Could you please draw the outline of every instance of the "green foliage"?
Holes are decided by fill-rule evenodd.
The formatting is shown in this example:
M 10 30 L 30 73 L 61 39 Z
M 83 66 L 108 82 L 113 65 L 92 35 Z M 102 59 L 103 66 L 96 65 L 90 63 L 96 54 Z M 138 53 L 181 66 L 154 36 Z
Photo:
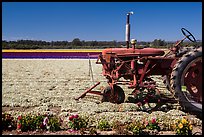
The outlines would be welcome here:
M 107 120 L 103 119 L 101 120 L 99 120 L 98 125 L 98 129 L 103 130 L 103 131 L 110 130 L 111 126 Z
M 56 116 L 37 115 L 28 114 L 26 115 L 18 116 L 17 121 L 17 130 L 19 130 L 23 132 L 29 131 L 33 131 L 37 129 L 46 130 L 46 129 L 51 131 L 55 131 L 60 130 L 60 126 L 61 124 L 59 120 Z
M 147 129 L 153 130 L 157 129 L 156 130 L 160 131 L 160 127 L 158 122 L 157 122 L 156 118 L 153 118 L 149 121 L 148 122 L 146 126 Z
M 125 124 L 120 121 L 115 121 L 111 124 L 104 118 L 99 121 L 98 120 L 97 127 L 93 127 L 89 128 L 89 133 L 93 135 L 97 133 L 96 128 L 101 130 L 104 131 L 111 130 L 111 126 L 117 133 L 118 134 L 124 134 L 128 135 L 132 134 L 137 135 L 143 135 L 143 131 L 144 129 L 155 130 L 160 131 L 160 130 L 164 131 L 165 130 L 160 127 L 165 126 L 167 126 L 166 123 L 170 123 L 171 129 L 169 127 L 169 130 L 176 131 L 174 132 L 178 135 L 192 135 L 193 126 L 192 125 L 191 121 L 190 121 L 185 117 L 173 121 L 170 119 L 166 120 L 168 121 L 161 120 L 154 118 L 149 118 L 142 120 L 137 120 L 131 122 L 133 123 L 125 123 Z M 33 131 L 37 129 L 40 130 L 44 130 L 57 131 L 61 129 L 61 124 L 62 120 L 58 117 L 57 116 L 44 114 L 45 115 L 37 114 L 39 115 L 32 114 L 20 115 L 16 118 L 15 118 L 10 114 L 6 113 L 2 113 L 2 130 L 13 130 L 18 129 L 16 130 L 24 132 L 29 131 Z M 84 134 L 90 120 L 90 119 L 76 115 L 71 115 L 69 118 L 69 126 L 74 130 L 79 130 Z M 165 124 L 163 125 L 160 124 Z
M 140 122 L 139 121 L 135 121 L 133 122 L 128 125 L 127 126 L 127 130 L 131 131 L 133 134 L 134 135 L 138 135 L 142 134 L 142 130 L 144 129 L 144 125 Z
M 166 46 L 168 44 L 163 40 L 159 39 L 155 39 L 152 43 L 153 46 Z
M 97 49 L 112 48 L 116 48 L 121 47 L 122 44 L 125 48 L 126 42 L 124 41 L 114 41 L 116 40 L 110 41 L 86 41 L 82 40 L 82 41 L 78 38 L 76 38 L 71 41 L 72 42 L 64 41 L 54 41 L 48 42 L 40 40 L 23 40 L 11 41 L 7 41 L 3 40 L 2 43 L 2 49 Z M 159 39 L 155 39 L 155 40 L 151 42 L 139 41 L 136 43 L 136 47 L 137 46 L 141 45 L 145 47 L 160 48 L 168 48 L 172 47 L 175 43 L 176 42 L 167 42 L 163 40 Z M 186 41 L 181 44 L 184 46 L 202 46 L 202 41 L 197 41 L 199 42 L 194 43 L 187 41 Z
M 183 118 L 178 120 L 177 121 L 175 125 L 174 124 L 175 130 L 177 135 L 192 135 L 193 126 L 192 125 L 188 120 L 189 119 Z
M 82 43 L 79 38 L 75 38 L 72 42 L 72 45 L 77 46 L 82 46 Z
M 45 117 L 46 116 L 42 115 L 38 114 L 39 115 L 34 115 L 33 117 L 34 127 L 37 129 L 45 129 L 45 125 L 43 125 L 43 121 Z
M 71 128 L 75 130 L 80 130 L 82 128 L 86 128 L 88 124 L 88 123 L 84 118 L 80 117 L 76 114 L 77 115 L 71 115 L 69 118 L 69 122 L 68 123 Z
M 24 132 L 25 131 L 31 130 L 35 130 L 35 120 L 32 115 L 28 114 L 24 116 L 18 116 L 17 129 L 19 129 Z
M 60 126 L 61 126 L 60 119 L 56 116 L 51 116 L 53 117 L 49 117 L 49 119 L 48 126 L 50 131 L 57 131 L 61 129 Z

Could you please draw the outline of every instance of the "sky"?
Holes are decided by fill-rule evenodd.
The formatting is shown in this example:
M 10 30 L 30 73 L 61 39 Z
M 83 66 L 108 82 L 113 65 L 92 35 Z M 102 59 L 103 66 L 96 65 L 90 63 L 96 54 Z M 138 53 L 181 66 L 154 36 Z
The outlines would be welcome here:
M 155 39 L 161 39 L 167 41 L 174 41 L 182 39 L 184 37 L 181 32 L 181 28 L 185 28 L 191 32 L 197 40 L 202 40 L 202 2 L 2 2 L 2 40 L 10 41 L 23 39 L 26 40 L 60 41 L 71 41 L 76 38 L 87 41 L 125 41 L 125 34 L 126 16 L 128 12 L 132 11 L 135 13 L 130 16 L 130 38 L 139 41 L 152 41 Z

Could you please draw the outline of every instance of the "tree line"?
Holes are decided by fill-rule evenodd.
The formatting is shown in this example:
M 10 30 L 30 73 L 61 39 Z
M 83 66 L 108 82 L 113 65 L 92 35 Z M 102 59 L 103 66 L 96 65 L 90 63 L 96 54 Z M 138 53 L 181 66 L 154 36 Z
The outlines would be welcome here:
M 78 38 L 76 38 L 71 41 L 53 41 L 49 42 L 40 40 L 25 40 L 9 41 L 3 40 L 2 43 L 2 49 L 96 49 L 113 48 L 124 47 L 126 46 L 126 42 L 124 41 L 114 41 L 116 40 L 110 41 L 87 41 L 81 40 Z M 172 47 L 175 42 L 167 42 L 164 40 L 159 39 L 155 39 L 155 40 L 151 42 L 139 41 L 137 42 L 136 46 L 150 47 L 159 48 L 167 48 Z M 202 41 L 195 43 L 193 43 L 188 41 L 183 43 L 186 46 L 194 46 L 196 43 L 196 46 L 200 46 L 202 45 Z

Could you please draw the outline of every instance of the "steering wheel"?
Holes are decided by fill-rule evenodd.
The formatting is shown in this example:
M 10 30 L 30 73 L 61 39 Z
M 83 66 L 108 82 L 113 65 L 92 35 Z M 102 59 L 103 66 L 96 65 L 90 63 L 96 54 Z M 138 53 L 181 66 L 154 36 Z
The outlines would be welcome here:
M 184 28 L 181 29 L 181 30 L 184 36 L 185 36 L 192 42 L 196 42 L 196 40 L 194 36 L 187 30 Z M 194 39 L 189 38 L 192 37 Z M 186 33 L 187 31 L 187 35 Z

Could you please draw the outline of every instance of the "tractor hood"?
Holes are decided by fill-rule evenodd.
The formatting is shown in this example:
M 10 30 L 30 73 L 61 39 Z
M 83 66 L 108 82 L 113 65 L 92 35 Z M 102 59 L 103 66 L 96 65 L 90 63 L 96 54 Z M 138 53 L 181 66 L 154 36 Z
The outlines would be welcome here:
M 111 54 L 116 54 L 118 56 L 129 56 L 127 55 L 132 56 L 130 55 L 134 56 L 138 55 L 145 56 L 160 56 L 164 55 L 165 52 L 163 50 L 154 48 L 140 48 L 140 49 L 138 48 L 134 49 L 130 48 L 106 48 L 108 49 L 104 49 L 102 52 L 102 55 Z

